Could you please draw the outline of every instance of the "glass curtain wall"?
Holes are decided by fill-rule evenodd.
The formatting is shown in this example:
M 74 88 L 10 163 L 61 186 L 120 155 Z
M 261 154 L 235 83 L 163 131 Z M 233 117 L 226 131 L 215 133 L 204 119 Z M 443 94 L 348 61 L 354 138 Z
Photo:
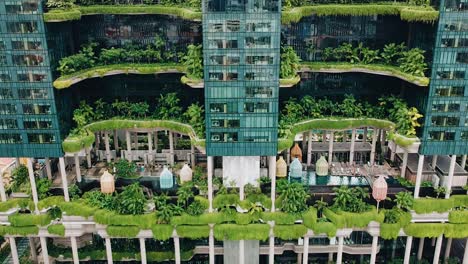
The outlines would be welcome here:
M 253 156 L 276 155 L 277 146 L 278 99 L 280 52 L 280 0 L 204 0 L 203 5 L 203 44 L 207 142 L 207 155 L 212 156 Z

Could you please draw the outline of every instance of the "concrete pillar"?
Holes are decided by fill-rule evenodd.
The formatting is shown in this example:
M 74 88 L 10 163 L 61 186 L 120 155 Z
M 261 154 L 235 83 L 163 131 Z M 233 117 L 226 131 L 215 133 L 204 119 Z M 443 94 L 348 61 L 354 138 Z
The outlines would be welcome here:
M 374 128 L 373 131 L 371 147 L 370 162 L 371 165 L 374 165 L 375 161 L 376 148 L 377 136 L 379 132 L 378 133 L 378 129 Z
M 133 138 L 134 142 L 134 146 L 135 150 L 138 150 L 138 144 L 139 146 L 138 139 L 138 132 L 134 132 Z
M 434 168 L 435 170 L 437 163 L 438 157 L 437 155 L 433 155 L 432 158 L 431 166 L 433 170 Z
M 70 201 L 69 197 L 68 186 L 68 182 L 65 167 L 64 159 L 65 158 L 61 157 L 59 159 L 59 167 L 62 181 L 62 185 L 64 194 L 64 198 L 66 202 L 68 202 Z
M 305 148 L 307 141 L 307 137 L 308 133 L 307 132 L 303 132 L 302 144 L 302 148 L 300 149 L 305 149 Z
M 32 158 L 28 158 L 27 161 L 27 165 L 30 183 L 32 194 L 34 204 L 35 208 L 35 213 L 39 215 L 39 211 L 37 206 L 38 202 L 38 196 L 35 178 L 32 162 Z
M 214 165 L 213 156 L 207 156 L 207 172 L 208 190 L 209 210 L 210 213 L 213 212 L 213 179 Z
M 415 185 L 414 198 L 419 198 L 419 194 L 421 183 L 423 166 L 424 164 L 424 155 L 419 155 L 417 171 L 416 181 Z
M 334 253 L 332 252 L 331 251 L 328 255 L 328 262 L 333 262 L 334 257 Z
M 386 131 L 385 129 L 381 129 L 381 149 L 384 150 L 386 139 Z
M 105 238 L 105 246 L 106 250 L 107 262 L 109 264 L 113 264 L 113 263 L 112 253 L 111 242 L 110 238 Z
M 274 236 L 273 227 L 275 225 L 271 225 L 270 229 L 269 244 L 269 259 L 268 263 L 270 264 L 274 264 L 275 246 Z
M 312 131 L 309 131 L 308 136 L 307 153 L 307 163 L 306 163 L 308 167 L 311 166 L 312 152 Z
M 209 264 L 215 264 L 214 244 L 214 237 L 213 224 L 210 224 L 209 241 Z
M 303 263 L 307 264 L 308 262 L 309 243 L 309 238 L 308 236 L 304 236 L 303 251 L 303 256 L 302 263 Z
M 105 133 L 105 139 L 104 137 L 105 143 L 105 153 L 107 162 L 111 163 L 110 149 L 109 138 L 109 134 L 106 130 Z
M 148 132 L 148 151 L 151 152 L 152 152 L 153 147 L 152 142 L 152 133 L 150 132 Z
M 38 261 L 37 250 L 35 242 L 34 237 L 29 237 L 28 240 L 29 240 L 29 244 L 31 256 L 33 263 L 37 263 Z
M 344 237 L 340 236 L 339 238 L 338 236 L 338 244 L 337 259 L 336 264 L 341 264 L 342 262 L 343 249 Z
M 412 236 L 408 236 L 406 242 L 404 258 L 403 264 L 409 264 L 411 251 L 413 237 Z
M 462 159 L 460 165 L 464 170 L 466 166 L 467 155 L 466 154 L 462 156 Z
M 406 171 L 407 165 L 408 156 L 408 152 L 405 148 L 403 155 L 403 157 L 401 169 L 401 177 L 404 178 L 405 178 Z
M 196 165 L 196 159 L 195 152 L 195 148 L 193 144 L 191 144 L 191 153 L 190 157 L 192 170 L 194 170 Z
M 141 262 L 143 264 L 147 264 L 146 247 L 145 242 L 145 238 L 139 238 L 140 246 Z
M 6 195 L 5 188 L 3 180 L 4 168 L 0 168 L 0 197 L 2 202 L 5 202 L 7 199 Z
M 390 149 L 390 159 L 393 163 L 395 160 L 396 150 L 395 148 L 395 151 L 391 151 Z
M 128 152 L 127 156 L 127 160 L 132 161 L 132 157 L 131 152 L 132 150 L 131 143 L 132 145 L 131 140 L 130 132 L 127 129 L 125 132 L 126 139 L 127 151 Z
M 376 262 L 377 251 L 378 243 L 378 236 L 373 236 L 372 240 L 372 244 L 370 260 L 370 264 L 375 264 Z
M 43 261 L 44 264 L 49 264 L 49 256 L 47 246 L 47 242 L 46 237 L 40 237 L 40 241 L 42 253 Z
M 468 264 L 468 239 L 466 239 L 465 245 L 465 249 L 463 259 L 463 264 Z
M 322 133 L 322 142 L 326 142 L 326 134 L 327 136 L 326 130 L 323 130 Z
M 50 162 L 50 160 L 47 156 L 45 159 L 45 163 L 46 173 L 49 180 L 52 180 L 52 172 Z
M 16 157 L 15 160 L 15 166 L 16 168 L 20 166 L 21 165 L 20 158 Z
M 446 190 L 445 197 L 446 199 L 450 198 L 450 196 L 452 185 L 454 173 L 456 162 L 456 155 L 452 155 L 451 157 L 449 170 L 448 177 L 446 184 Z
M 73 237 L 70 237 L 72 251 L 73 261 L 74 264 L 78 264 L 80 263 L 79 258 L 77 243 L 76 237 L 72 236 Z
M 297 264 L 302 264 L 302 253 L 297 253 Z
M 363 134 L 363 138 L 362 142 L 365 142 L 363 143 L 367 142 L 368 128 L 366 127 L 364 127 Z
M 289 147 L 286 151 L 286 162 L 289 167 L 291 160 L 290 149 Z
M 422 258 L 422 256 L 424 248 L 424 244 L 425 238 L 420 238 L 419 243 L 417 255 L 417 260 L 421 260 Z
M 181 263 L 180 246 L 180 241 L 178 236 L 176 236 L 173 238 L 174 242 L 175 258 L 175 262 L 176 264 L 180 264 Z
M 158 131 L 154 131 L 154 149 L 156 153 L 158 150 Z
M 444 256 L 444 262 L 448 262 L 447 261 L 450 256 L 452 242 L 452 238 L 447 238 L 447 240 Z
M 119 149 L 119 144 L 118 133 L 116 132 L 118 132 L 115 128 L 113 131 L 113 137 L 114 147 L 115 151 L 118 151 Z
M 173 165 L 174 163 L 174 137 L 172 132 L 170 130 L 169 133 L 169 142 L 170 158 L 170 164 Z
M 239 240 L 239 264 L 245 264 L 245 245 L 244 240 Z
M 356 131 L 355 127 L 353 130 L 352 128 L 351 142 L 350 151 L 350 155 L 349 160 L 350 164 L 354 164 L 354 159 L 355 145 Z
M 441 235 L 437 237 L 437 239 L 436 246 L 434 252 L 433 264 L 439 264 L 439 261 L 441 249 L 443 237 L 443 235 Z
M 78 153 L 74 153 L 75 170 L 78 183 L 82 181 L 80 165 L 80 161 L 79 158 Z
M 96 132 L 95 135 L 95 140 L 96 144 L 95 145 L 96 151 L 99 150 L 101 137 L 101 132 Z
M 334 132 L 332 131 L 330 131 L 329 145 L 328 158 L 328 162 L 330 167 L 331 165 L 331 164 L 333 161 L 333 146 L 334 136 Z
M 19 264 L 19 257 L 17 249 L 16 242 L 14 237 L 9 237 L 10 248 L 13 261 L 14 264 Z
M 91 154 L 91 147 L 87 147 L 85 151 L 86 151 L 86 155 L 87 167 L 88 169 L 92 167 Z
M 271 212 L 275 212 L 276 184 L 276 156 L 269 156 L 271 157 L 268 157 L 269 166 L 268 164 L 269 170 L 269 175 L 271 182 L 271 202 L 272 200 Z

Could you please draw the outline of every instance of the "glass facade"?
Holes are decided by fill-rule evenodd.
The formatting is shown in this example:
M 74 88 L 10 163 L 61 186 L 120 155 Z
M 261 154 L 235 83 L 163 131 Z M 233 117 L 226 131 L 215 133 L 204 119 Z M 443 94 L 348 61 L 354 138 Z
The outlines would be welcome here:
M 270 156 L 277 154 L 278 101 L 280 50 L 280 20 L 281 0 L 248 0 L 244 1 L 234 0 L 204 0 L 203 5 L 203 39 L 205 98 L 207 139 L 207 156 Z
M 429 155 L 444 155 L 453 154 L 458 155 L 468 153 L 468 56 L 468 19 L 466 3 L 455 0 L 441 0 L 440 16 L 435 45 L 430 90 L 426 112 L 425 125 L 423 136 L 422 153 Z
M 45 31 L 42 15 L 41 1 L 35 0 L 8 0 L 0 2 L 0 156 L 11 157 L 57 157 L 63 155 L 61 148 L 61 139 L 59 131 L 52 82 Z

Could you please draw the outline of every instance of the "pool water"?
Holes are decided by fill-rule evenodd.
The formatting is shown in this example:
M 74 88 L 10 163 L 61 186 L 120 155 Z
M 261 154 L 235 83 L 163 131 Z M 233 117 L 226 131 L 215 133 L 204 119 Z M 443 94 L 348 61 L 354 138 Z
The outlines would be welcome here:
M 339 186 L 343 185 L 354 186 L 369 186 L 369 183 L 365 177 L 361 176 L 335 176 L 331 175 L 325 176 L 318 176 L 313 172 L 304 172 L 302 182 L 306 183 L 310 186 L 317 186 L 315 185 L 324 186 Z

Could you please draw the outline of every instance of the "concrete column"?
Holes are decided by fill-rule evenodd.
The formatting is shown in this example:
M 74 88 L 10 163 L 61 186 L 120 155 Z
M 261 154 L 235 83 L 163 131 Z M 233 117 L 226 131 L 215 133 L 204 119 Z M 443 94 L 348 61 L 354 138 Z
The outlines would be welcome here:
M 114 148 L 117 152 L 119 148 L 118 132 L 117 134 L 118 131 L 115 128 L 113 131 L 113 136 Z
M 393 163 L 395 160 L 396 150 L 395 148 L 395 151 L 391 151 L 390 149 L 390 159 Z
M 33 261 L 33 263 L 37 263 L 38 261 L 37 250 L 36 245 L 34 239 L 34 237 L 30 237 L 28 238 L 29 242 L 29 245 L 30 249 L 31 257 Z
M 40 241 L 42 253 L 43 261 L 44 264 L 49 264 L 49 256 L 47 246 L 47 242 L 46 237 L 40 237 Z
M 15 166 L 16 168 L 20 166 L 21 165 L 20 158 L 16 157 L 15 160 Z
M 158 150 L 158 131 L 154 131 L 154 149 L 156 153 Z
M 331 165 L 331 164 L 333 161 L 333 146 L 334 136 L 334 132 L 332 131 L 330 131 L 329 145 L 328 158 L 328 162 L 330 167 Z
M 332 252 L 331 251 L 328 255 L 328 262 L 333 262 L 334 257 L 334 253 Z
M 309 131 L 308 136 L 307 153 L 307 163 L 306 163 L 308 167 L 311 166 L 312 152 L 312 131 Z
M 49 180 L 52 180 L 52 172 L 50 162 L 50 160 L 47 156 L 45 159 L 45 163 L 46 173 Z
M 134 146 L 135 150 L 138 150 L 138 144 L 139 146 L 138 139 L 138 132 L 134 132 L 133 138 L 134 142 Z
M 465 245 L 465 249 L 463 259 L 463 264 L 468 264 L 468 239 L 466 239 Z
M 209 264 L 215 264 L 214 244 L 214 237 L 213 224 L 210 224 L 209 241 Z
M 323 130 L 322 133 L 322 142 L 326 142 L 326 134 L 327 136 L 326 130 Z
M 338 237 L 338 244 L 337 259 L 336 264 L 341 264 L 342 262 L 343 249 L 344 237 L 340 236 L 342 237 Z
M 16 242 L 14 237 L 9 237 L 10 248 L 13 261 L 14 264 L 19 264 L 19 257 L 17 249 Z
M 308 236 L 304 236 L 303 251 L 303 256 L 302 263 L 307 264 L 308 262 L 309 243 L 309 238 Z
M 271 157 L 268 157 L 269 166 L 268 164 L 269 170 L 269 175 L 271 182 L 271 202 L 272 200 L 271 212 L 275 212 L 276 184 L 276 156 L 269 156 Z
M 376 262 L 377 251 L 378 243 L 378 236 L 373 236 L 372 241 L 372 246 L 370 260 L 370 264 L 375 264 Z
M 180 264 L 181 263 L 180 246 L 180 241 L 178 236 L 176 236 L 172 239 L 174 239 L 174 243 L 175 257 L 175 262 L 176 264 Z
M 454 173 L 456 162 L 456 155 L 452 155 L 451 157 L 449 170 L 448 177 L 446 184 L 446 190 L 445 197 L 446 199 L 450 198 L 450 196 L 452 185 Z
M 75 170 L 78 183 L 82 181 L 80 165 L 80 161 L 79 158 L 78 153 L 74 153 Z
M 110 238 L 105 238 L 105 245 L 106 249 L 107 263 L 109 264 L 113 264 L 112 253 L 111 242 Z
M 289 167 L 291 160 L 290 149 L 289 147 L 286 151 L 286 162 Z
M 363 138 L 362 142 L 365 142 L 363 143 L 367 142 L 368 128 L 366 127 L 364 127 L 363 134 Z
M 403 155 L 403 157 L 401 169 L 401 177 L 404 178 L 405 178 L 406 171 L 407 165 L 408 156 L 408 152 L 405 148 Z
M 35 213 L 39 215 L 39 211 L 37 206 L 38 202 L 38 196 L 36 184 L 33 167 L 32 162 L 32 158 L 28 158 L 27 161 L 27 165 L 29 177 L 33 200 L 35 208 Z
M 354 158 L 355 146 L 356 130 L 357 129 L 352 129 L 351 142 L 350 151 L 350 155 L 349 160 L 350 164 L 354 164 Z
M 244 240 L 239 240 L 239 264 L 245 264 L 245 245 Z
M 132 150 L 131 143 L 132 145 L 131 140 L 130 132 L 127 129 L 125 132 L 126 139 L 127 151 L 128 152 L 127 156 L 127 160 L 132 161 L 131 152 Z
M 145 238 L 139 238 L 140 246 L 141 262 L 143 264 L 147 264 L 146 247 L 145 242 Z
M 378 129 L 374 128 L 373 130 L 372 139 L 371 149 L 370 160 L 370 164 L 373 165 L 374 165 L 375 161 L 376 143 L 377 141 Z
M 196 166 L 196 161 L 195 148 L 193 144 L 191 144 L 191 156 L 190 154 L 191 164 L 192 170 L 194 170 Z
M 101 134 L 100 132 L 96 132 L 95 135 L 95 149 L 96 151 L 99 150 L 100 144 L 100 134 Z
M 274 236 L 273 227 L 274 226 L 273 224 L 270 228 L 269 245 L 269 259 L 268 263 L 270 264 L 274 264 L 275 246 Z
M 385 129 L 381 129 L 381 149 L 383 150 L 385 146 L 386 136 L 386 131 Z
M 443 235 L 439 235 L 441 236 L 437 237 L 436 248 L 435 246 L 434 255 L 433 264 L 439 264 L 439 261 L 441 249 L 443 237 Z
M 403 264 L 409 264 L 410 259 L 410 255 L 411 251 L 413 237 L 412 236 L 408 236 L 406 242 L 404 258 Z
M 417 255 L 417 260 L 421 260 L 422 258 L 422 256 L 424 248 L 424 244 L 425 238 L 420 238 L 419 243 Z
M 447 238 L 447 240 L 444 256 L 444 262 L 448 262 L 447 261 L 450 256 L 452 242 L 452 238 Z
M 302 144 L 302 148 L 300 149 L 304 149 L 306 145 L 307 141 L 307 137 L 308 133 L 307 132 L 303 132 Z
M 107 162 L 111 162 L 110 149 L 109 138 L 109 134 L 106 130 L 105 133 L 105 139 L 104 137 L 105 143 L 105 153 Z
M 5 189 L 4 183 L 3 180 L 4 168 L 0 168 L 0 193 L 1 201 L 4 202 L 7 200 Z
M 431 166 L 433 170 L 434 168 L 435 170 L 437 163 L 438 157 L 437 155 L 433 155 L 432 158 Z
M 72 251 L 73 261 L 74 264 L 78 264 L 80 263 L 79 259 L 77 243 L 76 237 L 72 236 L 73 237 L 70 237 Z
M 170 158 L 170 164 L 173 165 L 174 163 L 174 137 L 172 132 L 170 130 L 169 133 L 169 142 Z
M 68 186 L 68 182 L 65 167 L 64 159 L 65 158 L 61 157 L 59 159 L 59 167 L 62 181 L 62 185 L 64 194 L 64 198 L 66 202 L 68 202 L 70 201 L 69 197 Z
M 152 142 L 152 133 L 150 132 L 148 132 L 148 151 L 151 152 L 152 152 L 153 147 Z
M 210 213 L 213 212 L 213 179 L 214 165 L 213 156 L 207 156 L 207 172 L 208 190 L 209 210 Z
M 86 155 L 87 167 L 88 169 L 92 167 L 91 154 L 91 147 L 87 148 L 86 149 Z
M 467 156 L 466 154 L 462 156 L 462 159 L 460 165 L 464 170 L 466 166 Z
M 419 193 L 421 184 L 422 173 L 424 162 L 424 155 L 419 155 L 417 171 L 416 181 L 415 185 L 414 198 L 418 198 L 419 197 Z

